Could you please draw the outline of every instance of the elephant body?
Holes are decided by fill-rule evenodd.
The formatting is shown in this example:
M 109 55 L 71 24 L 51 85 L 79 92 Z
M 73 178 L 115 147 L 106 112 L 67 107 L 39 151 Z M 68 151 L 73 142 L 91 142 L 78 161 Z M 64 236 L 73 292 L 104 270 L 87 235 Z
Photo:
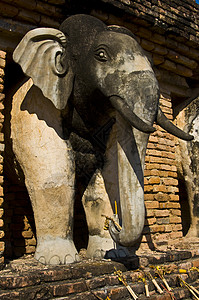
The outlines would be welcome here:
M 158 107 L 159 87 L 150 63 L 146 56 L 129 30 L 116 26 L 107 27 L 105 24 L 93 17 L 84 15 L 75 15 L 64 21 L 59 30 L 48 28 L 38 28 L 27 33 L 14 52 L 14 60 L 20 64 L 25 74 L 32 78 L 25 82 L 13 97 L 11 116 L 11 136 L 14 154 L 23 171 L 27 188 L 31 201 L 34 213 L 37 237 L 36 259 L 46 264 L 61 264 L 70 263 L 79 259 L 73 241 L 73 212 L 75 189 L 78 179 L 82 185 L 82 200 L 85 211 L 89 233 L 89 239 L 87 257 L 103 257 L 105 252 L 113 248 L 113 241 L 120 245 L 127 247 L 133 246 L 141 235 L 145 220 L 143 170 L 146 150 L 149 134 L 154 131 L 153 124 L 155 120 L 164 128 L 178 136 L 188 140 L 192 137 L 178 129 L 166 119 Z M 109 232 L 104 230 L 104 215 L 112 218 L 109 224 Z M 115 201 L 118 205 L 118 216 L 113 215 Z M 112 219 L 117 220 L 122 226 L 119 231 Z

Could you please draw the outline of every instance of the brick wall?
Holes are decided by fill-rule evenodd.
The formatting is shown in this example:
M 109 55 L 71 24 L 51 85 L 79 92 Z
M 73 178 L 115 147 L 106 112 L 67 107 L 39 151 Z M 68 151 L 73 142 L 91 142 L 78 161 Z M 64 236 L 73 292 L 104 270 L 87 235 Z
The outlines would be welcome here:
M 13 1 L 11 0 L 1 0 L 0 20 L 1 18 L 0 27 L 0 33 L 1 37 L 0 42 L 0 48 L 6 51 L 12 52 L 25 33 L 34 28 L 39 27 L 51 27 L 58 28 L 59 24 L 64 20 L 63 7 L 65 3 L 65 0 L 59 0 L 55 1 L 51 0 L 30 0 L 32 1 L 18 0 Z
M 135 35 L 139 43 L 152 59 L 161 90 L 161 108 L 170 120 L 173 120 L 173 111 L 181 101 L 192 95 L 193 90 L 189 82 L 199 82 L 198 75 L 199 53 L 198 46 L 199 42 L 197 33 L 198 29 L 198 7 L 193 0 L 183 1 L 176 0 L 172 1 L 159 0 L 145 1 L 141 4 L 139 0 L 134 1 L 126 0 L 96 1 L 96 6 L 90 8 L 90 13 L 108 24 L 117 24 L 130 29 Z M 145 179 L 145 188 L 146 220 L 142 241 L 141 249 L 163 249 L 169 244 L 175 243 L 176 238 L 182 237 L 182 221 L 178 179 L 175 155 L 175 138 L 157 126 L 157 131 L 150 137 L 146 156 Z M 37 1 L 11 0 L 3 0 L 0 12 L 1 21 L 0 26 L 0 48 L 11 54 L 16 45 L 28 30 L 36 27 L 47 26 L 57 28 L 64 18 L 66 13 L 64 0 Z M 31 206 L 26 189 L 6 182 L 4 183 L 5 201 L 3 205 L 5 210 L 4 219 L 4 225 L 6 247 L 5 252 L 6 256 L 20 256 L 26 253 L 33 253 L 35 249 L 35 228 Z M 2 93 L 5 62 L 5 52 L 0 51 L 0 102 L 5 98 Z M 2 168 L 3 135 L 0 131 L 0 185 L 3 184 Z M 0 186 L 0 205 L 3 203 L 3 192 Z M 0 251 L 3 251 L 4 243 L 0 241 Z M 102 2 L 109 2 L 110 6 L 103 6 Z M 76 232 L 81 232 L 77 221 Z M 0 119 L 0 130 L 3 119 L 1 114 Z M 82 221 L 82 215 L 78 215 L 78 220 Z M 0 231 L 0 239 L 4 235 L 3 231 Z M 2 101 L 0 103 L 0 112 L 3 108 Z M 0 207 L 0 218 L 3 211 Z M 114 6 L 120 9 L 115 11 Z M 1 218 L 0 226 L 3 225 Z M 9 58 L 9 63 L 13 61 Z M 84 246 L 84 241 L 80 244 Z M 182 31 L 182 22 L 184 26 Z
M 5 249 L 4 254 L 6 258 L 11 258 L 23 256 L 25 254 L 30 254 L 35 252 L 36 241 L 35 234 L 35 227 L 33 213 L 30 200 L 27 192 L 25 187 L 14 184 L 5 179 L 4 186 L 4 212 L 4 227 L 5 237 L 4 235 Z
M 146 154 L 145 167 L 145 193 L 146 219 L 143 238 L 142 240 L 143 244 L 141 248 L 145 249 L 149 247 L 152 249 L 157 247 L 158 249 L 165 248 L 171 240 L 182 237 L 182 226 L 181 213 L 179 199 L 179 194 L 176 162 L 175 159 L 175 138 L 160 127 L 156 125 L 157 131 L 150 136 Z M 162 94 L 160 100 L 161 109 L 169 119 L 172 119 L 172 110 L 171 99 L 168 94 Z
M 129 15 L 134 17 L 140 25 L 145 24 L 146 26 L 151 25 L 158 31 L 161 32 L 161 31 L 166 33 L 166 35 L 170 34 L 174 36 L 179 40 L 187 40 L 190 45 L 198 44 L 199 40 L 198 34 L 197 34 L 199 27 L 198 11 L 199 7 L 194 0 L 131 0 L 102 0 L 103 2 L 107 2 L 115 7 L 119 8 L 121 17 L 122 13 L 124 15 L 123 19 L 129 18 Z
M 3 162 L 4 142 L 4 136 L 2 132 L 4 119 L 4 116 L 2 112 L 4 108 L 3 102 L 4 100 L 5 95 L 3 94 L 4 86 L 4 71 L 6 63 L 6 54 L 5 52 L 0 50 L 0 267 L 4 262 L 4 255 L 3 257 L 4 249 L 4 241 L 1 239 L 4 237 L 4 233 L 3 224 L 4 226 L 3 217 L 4 212 L 3 205 L 4 199 L 3 194 L 4 196 L 3 185 Z

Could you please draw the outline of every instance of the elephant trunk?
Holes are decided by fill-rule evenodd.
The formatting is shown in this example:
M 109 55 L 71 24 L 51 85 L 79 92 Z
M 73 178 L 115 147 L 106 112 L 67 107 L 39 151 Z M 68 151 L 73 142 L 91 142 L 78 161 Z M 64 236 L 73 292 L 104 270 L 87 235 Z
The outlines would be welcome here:
M 144 194 L 144 176 L 143 172 L 145 159 L 145 155 L 149 136 L 149 132 L 152 132 L 153 127 L 140 120 L 135 114 L 130 111 L 126 104 L 122 104 L 119 97 L 114 96 L 111 100 L 112 104 L 118 111 L 115 125 L 117 134 L 116 138 L 117 158 L 117 170 L 118 192 L 120 201 L 122 226 L 121 230 L 119 230 L 112 220 L 111 222 L 110 220 L 109 229 L 110 234 L 115 242 L 123 246 L 129 247 L 134 245 L 141 235 L 144 225 L 145 217 Z M 172 133 L 180 138 L 191 141 L 192 137 L 181 130 L 171 123 L 164 115 L 159 108 L 157 119 L 157 123 L 170 133 Z M 132 127 L 134 121 L 130 118 L 134 118 L 140 124 Z M 123 116 L 128 109 L 128 115 Z
M 122 225 L 121 231 L 117 230 L 113 222 L 110 222 L 109 231 L 114 241 L 119 244 L 125 246 L 133 246 L 140 236 L 144 226 L 145 217 L 144 194 L 144 181 L 143 170 L 145 158 L 145 153 L 149 135 L 131 127 L 129 123 L 125 122 L 121 114 L 117 113 L 116 121 L 115 125 L 117 134 L 116 138 L 117 160 L 118 197 L 120 201 Z M 114 160 L 115 155 L 113 155 Z

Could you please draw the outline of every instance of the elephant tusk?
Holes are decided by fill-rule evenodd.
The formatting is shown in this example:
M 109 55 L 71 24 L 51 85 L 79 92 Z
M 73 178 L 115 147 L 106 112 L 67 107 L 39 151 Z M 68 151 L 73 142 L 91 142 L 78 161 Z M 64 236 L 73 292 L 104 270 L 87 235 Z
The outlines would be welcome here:
M 171 122 L 167 119 L 167 118 L 163 113 L 159 107 L 156 121 L 158 125 L 159 125 L 168 132 L 179 138 L 184 140 L 189 141 L 193 140 L 194 137 L 183 131 L 177 127 Z
M 145 133 L 152 133 L 156 130 L 153 126 L 149 125 L 139 118 L 124 101 L 123 99 L 117 96 L 111 96 L 110 99 L 111 103 L 113 106 L 121 115 L 130 125 L 141 131 Z
M 126 231 L 124 228 L 119 229 L 116 225 L 111 219 L 109 223 L 109 228 L 108 228 L 110 236 L 111 236 L 115 243 L 127 247 L 132 247 L 138 240 L 140 236 L 144 226 L 144 223 L 138 231 L 137 229 L 133 231 L 129 230 Z

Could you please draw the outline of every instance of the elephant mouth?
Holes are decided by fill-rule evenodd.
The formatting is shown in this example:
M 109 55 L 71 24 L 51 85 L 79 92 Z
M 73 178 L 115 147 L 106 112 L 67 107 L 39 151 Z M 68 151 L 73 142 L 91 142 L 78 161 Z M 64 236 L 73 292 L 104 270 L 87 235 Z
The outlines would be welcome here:
M 145 133 L 153 133 L 156 129 L 152 126 L 148 124 L 138 117 L 131 109 L 128 104 L 125 103 L 123 99 L 118 96 L 111 96 L 110 99 L 110 101 L 112 105 L 129 124 L 139 130 Z
M 110 97 L 110 101 L 112 105 L 129 124 L 140 131 L 148 134 L 152 133 L 156 130 L 153 126 L 148 124 L 136 115 L 129 106 L 121 97 L 114 95 Z M 161 107 L 158 107 L 158 111 L 155 120 L 157 124 L 158 125 L 159 125 L 168 132 L 179 138 L 184 140 L 189 141 L 193 140 L 194 137 L 175 126 L 163 113 L 160 108 Z

